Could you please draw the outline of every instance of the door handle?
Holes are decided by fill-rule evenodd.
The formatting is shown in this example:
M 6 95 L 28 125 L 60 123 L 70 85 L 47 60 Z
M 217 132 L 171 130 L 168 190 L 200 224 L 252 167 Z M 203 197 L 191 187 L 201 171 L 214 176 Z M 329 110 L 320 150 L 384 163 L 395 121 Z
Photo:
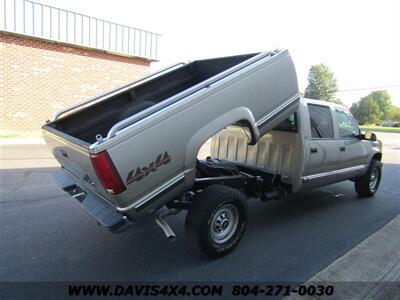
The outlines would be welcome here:
M 340 148 L 340 152 L 341 150 L 342 152 L 345 151 L 346 147 L 345 149 L 345 146 L 341 146 Z
M 316 148 L 310 148 L 310 152 L 313 153 L 317 153 L 318 151 L 318 149 Z

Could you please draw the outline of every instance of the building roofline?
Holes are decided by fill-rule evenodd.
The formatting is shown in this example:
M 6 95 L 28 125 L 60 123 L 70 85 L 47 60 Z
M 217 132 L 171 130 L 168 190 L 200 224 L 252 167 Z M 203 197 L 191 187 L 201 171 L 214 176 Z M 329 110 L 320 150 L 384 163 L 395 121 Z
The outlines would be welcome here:
M 30 0 L 3 0 L 4 4 L 0 26 L 0 30 L 25 36 L 37 38 L 44 40 L 71 45 L 88 49 L 93 49 L 116 55 L 131 57 L 138 57 L 153 61 L 158 61 L 158 51 L 161 34 L 94 17 L 76 12 L 35 2 Z
M 135 55 L 131 55 L 119 52 L 116 52 L 83 45 L 76 44 L 70 43 L 38 37 L 25 34 L 8 31 L 4 30 L 0 30 L 0 34 L 2 34 L 10 36 L 15 36 L 21 38 L 29 39 L 38 41 L 48 43 L 64 46 L 69 47 L 81 49 L 96 52 L 103 53 L 115 56 L 145 60 L 151 62 L 156 62 L 160 60 L 158 60 L 149 58 Z

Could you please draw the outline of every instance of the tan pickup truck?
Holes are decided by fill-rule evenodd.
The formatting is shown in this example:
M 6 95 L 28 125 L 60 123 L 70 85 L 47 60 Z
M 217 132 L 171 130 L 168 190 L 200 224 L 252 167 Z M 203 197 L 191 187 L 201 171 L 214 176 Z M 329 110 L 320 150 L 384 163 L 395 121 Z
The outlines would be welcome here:
M 164 218 L 187 209 L 186 224 L 187 237 L 197 249 L 211 257 L 219 257 L 227 254 L 237 245 L 247 226 L 247 198 L 259 198 L 263 201 L 284 199 L 287 195 L 306 189 L 350 179 L 355 181 L 356 190 L 360 196 L 372 196 L 378 188 L 381 176 L 381 144 L 372 133 L 362 134 L 353 118 L 346 108 L 333 103 L 304 99 L 299 94 L 295 69 L 288 50 L 277 51 L 218 58 L 177 64 L 122 87 L 59 112 L 52 121 L 43 126 L 45 141 L 63 168 L 55 174 L 55 178 L 62 188 L 82 204 L 83 208 L 100 223 L 114 232 L 120 232 L 135 225 L 135 220 L 145 215 L 155 213 L 155 219 L 170 240 L 175 239 L 175 234 Z M 197 160 L 199 148 L 212 137 L 210 158 Z

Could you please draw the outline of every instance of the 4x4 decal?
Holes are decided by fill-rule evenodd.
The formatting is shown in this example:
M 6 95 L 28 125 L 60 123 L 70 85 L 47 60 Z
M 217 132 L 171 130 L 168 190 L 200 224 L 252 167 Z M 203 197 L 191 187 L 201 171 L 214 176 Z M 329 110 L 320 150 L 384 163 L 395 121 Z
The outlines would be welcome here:
M 150 163 L 148 167 L 142 167 L 144 168 L 137 167 L 136 171 L 134 174 L 134 170 L 130 171 L 128 174 L 126 181 L 127 184 L 130 184 L 136 181 L 138 181 L 150 174 L 150 172 L 154 172 L 155 171 L 161 166 L 167 164 L 171 161 L 171 157 L 168 153 L 166 150 L 163 155 L 162 153 L 157 156 L 156 160 Z

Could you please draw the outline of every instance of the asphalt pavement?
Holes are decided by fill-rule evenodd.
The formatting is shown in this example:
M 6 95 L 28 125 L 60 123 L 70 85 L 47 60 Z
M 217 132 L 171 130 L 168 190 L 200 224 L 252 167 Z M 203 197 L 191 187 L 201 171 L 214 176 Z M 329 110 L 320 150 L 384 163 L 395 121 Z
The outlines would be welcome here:
M 384 140 L 384 172 L 380 189 L 374 198 L 366 199 L 358 198 L 354 190 L 354 184 L 349 181 L 332 185 L 282 201 L 263 203 L 253 199 L 249 204 L 249 227 L 238 247 L 227 257 L 217 260 L 210 260 L 192 251 L 184 236 L 184 212 L 168 220 L 178 236 L 175 242 L 167 241 L 151 216 L 137 222 L 131 231 L 116 235 L 99 226 L 79 207 L 79 203 L 61 191 L 52 180 L 51 174 L 57 167 L 44 145 L 0 145 L 0 281 L 200 281 L 279 281 L 302 282 L 306 281 L 376 232 L 400 214 L 400 134 L 379 134 Z M 47 166 L 41 168 L 45 160 Z
M 366 299 L 381 300 L 400 300 L 400 251 L 397 250 L 400 248 L 399 229 L 400 231 L 400 216 L 398 216 L 383 227 L 340 258 L 315 275 L 304 284 L 305 286 L 316 285 L 323 283 L 335 283 L 335 290 L 334 294 L 328 297 L 331 300 L 340 300 L 345 299 L 362 300 Z M 294 294 L 284 300 L 298 300 L 303 299 L 303 297 Z M 320 297 L 308 297 L 315 300 Z

